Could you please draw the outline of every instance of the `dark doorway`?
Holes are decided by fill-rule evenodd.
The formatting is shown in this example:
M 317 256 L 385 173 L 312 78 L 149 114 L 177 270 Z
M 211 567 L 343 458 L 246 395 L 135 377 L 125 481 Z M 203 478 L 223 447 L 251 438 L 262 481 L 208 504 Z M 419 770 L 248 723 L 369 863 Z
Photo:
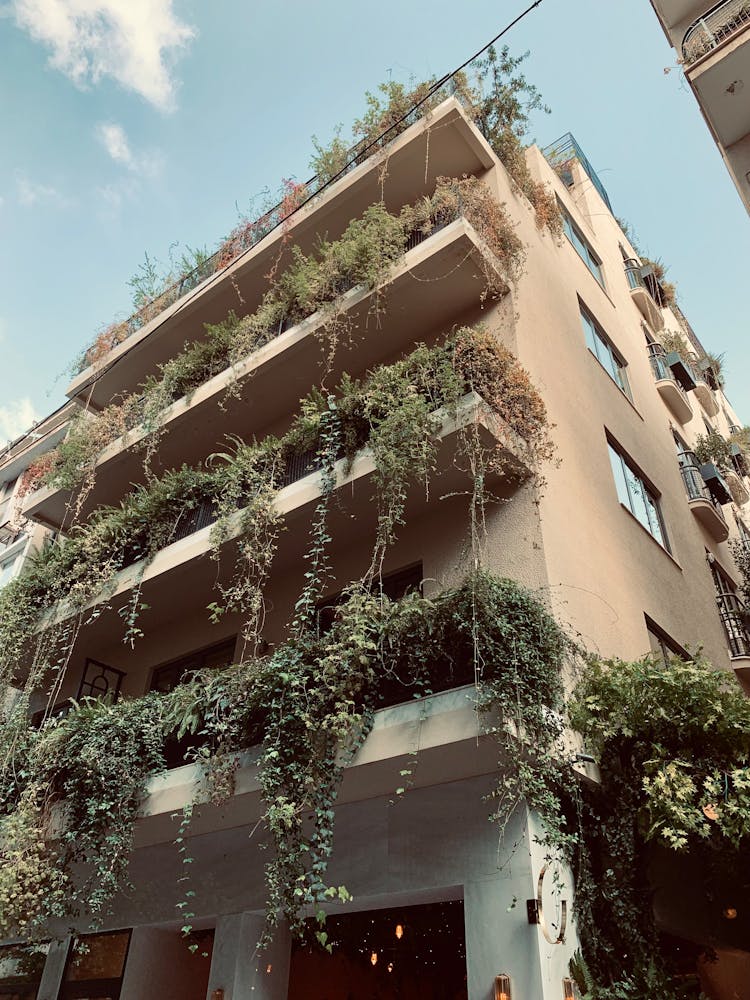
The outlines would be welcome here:
M 131 935 L 131 930 L 126 930 L 81 936 L 71 943 L 62 984 L 58 1000 L 119 1000 L 125 966 Z
M 330 954 L 314 941 L 317 924 L 312 920 L 309 927 L 310 941 L 293 946 L 288 1000 L 437 1000 L 467 1000 L 466 959 L 463 901 L 452 901 L 439 903 L 351 913 L 328 918 L 324 929 L 332 950 Z

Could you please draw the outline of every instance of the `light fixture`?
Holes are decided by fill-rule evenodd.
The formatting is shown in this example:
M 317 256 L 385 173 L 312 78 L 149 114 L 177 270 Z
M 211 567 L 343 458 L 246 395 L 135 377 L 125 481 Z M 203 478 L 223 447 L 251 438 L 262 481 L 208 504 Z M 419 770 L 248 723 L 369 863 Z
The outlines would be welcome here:
M 734 907 L 728 907 L 723 910 L 723 915 L 725 919 L 729 920 L 733 920 L 737 918 L 737 909 Z
M 377 963 L 378 959 L 378 954 L 375 950 L 371 953 L 370 960 L 371 963 L 374 967 Z
M 395 933 L 396 937 L 400 940 L 403 936 L 404 932 L 404 927 L 400 924 L 396 925 Z
M 495 977 L 494 992 L 494 1000 L 511 1000 L 511 986 L 510 977 L 506 974 L 500 974 Z
M 387 967 L 387 971 L 390 973 L 392 973 L 393 969 L 393 962 L 389 963 Z
M 266 968 L 266 974 L 271 974 L 272 970 L 272 965 L 273 964 L 269 963 Z
M 562 979 L 563 991 L 563 1000 L 575 1000 L 575 996 L 576 998 L 574 983 L 572 979 L 567 977 Z
M 211 1000 L 224 1000 L 225 992 L 223 988 L 212 990 L 211 995 Z

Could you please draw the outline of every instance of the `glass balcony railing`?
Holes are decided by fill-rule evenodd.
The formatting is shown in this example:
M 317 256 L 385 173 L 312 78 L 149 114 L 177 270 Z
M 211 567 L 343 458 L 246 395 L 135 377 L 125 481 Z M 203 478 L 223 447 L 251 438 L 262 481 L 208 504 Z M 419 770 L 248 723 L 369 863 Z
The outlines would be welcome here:
M 666 360 L 666 353 L 661 345 L 650 343 L 648 346 L 648 353 L 650 365 L 656 381 L 666 380 L 677 381 L 673 372 Z
M 750 26 L 750 0 L 722 0 L 695 20 L 688 29 L 683 39 L 682 46 L 683 59 L 686 64 L 691 64 L 715 48 L 725 40 L 744 28 Z
M 629 286 L 632 290 L 640 288 L 647 288 L 641 272 L 641 265 L 636 259 L 629 259 L 624 262 L 625 271 Z

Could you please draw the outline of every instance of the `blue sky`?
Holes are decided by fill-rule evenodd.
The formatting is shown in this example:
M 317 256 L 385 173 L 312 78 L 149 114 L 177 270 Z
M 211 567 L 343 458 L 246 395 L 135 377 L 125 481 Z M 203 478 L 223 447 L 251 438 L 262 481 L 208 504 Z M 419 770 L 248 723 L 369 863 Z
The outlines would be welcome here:
M 390 76 L 407 81 L 450 71 L 524 8 L 524 0 L 475 0 L 460 7 L 447 0 L 381 0 L 377 7 L 336 0 L 303 3 L 296 0 L 80 0 L 0 0 L 0 442 L 63 401 L 66 367 L 103 325 L 130 312 L 128 282 L 147 253 L 166 262 L 173 244 L 213 247 L 236 224 L 239 210 L 248 210 L 284 178 L 307 179 L 312 135 L 329 140 L 337 123 L 347 125 L 363 110 L 363 93 Z M 616 214 L 629 221 L 644 252 L 667 263 L 683 309 L 708 349 L 726 355 L 729 396 L 744 421 L 750 422 L 747 274 L 750 223 L 648 0 L 546 0 L 505 38 L 515 52 L 531 51 L 524 69 L 553 110 L 535 119 L 534 136 L 543 145 L 572 130 L 607 188 Z

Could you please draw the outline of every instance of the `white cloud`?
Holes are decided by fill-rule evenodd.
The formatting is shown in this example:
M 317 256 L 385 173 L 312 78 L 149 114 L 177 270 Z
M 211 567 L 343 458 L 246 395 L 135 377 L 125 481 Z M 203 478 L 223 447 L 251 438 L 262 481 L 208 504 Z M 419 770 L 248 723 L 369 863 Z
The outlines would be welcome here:
M 67 207 L 71 202 L 53 186 L 33 181 L 24 173 L 18 172 L 16 176 L 17 194 L 18 202 L 25 207 L 32 207 L 43 203 L 56 205 L 60 207 Z
M 0 441 L 4 440 L 11 441 L 27 431 L 37 419 L 32 402 L 27 396 L 0 407 Z
M 95 129 L 96 137 L 113 160 L 135 173 L 153 177 L 159 173 L 163 164 L 163 158 L 161 153 L 157 151 L 152 151 L 137 155 L 133 152 L 127 135 L 124 129 L 120 124 L 113 122 L 100 122 Z
M 97 127 L 97 136 L 112 159 L 120 163 L 130 166 L 135 162 L 125 131 L 120 124 L 112 123 L 100 123 Z
M 97 83 L 104 77 L 111 77 L 126 89 L 132 90 L 160 109 L 169 110 L 174 106 L 175 84 L 172 72 L 174 60 L 196 34 L 194 28 L 180 21 L 173 9 L 173 0 L 11 0 L 10 9 L 18 26 L 51 50 L 50 63 L 81 87 Z

